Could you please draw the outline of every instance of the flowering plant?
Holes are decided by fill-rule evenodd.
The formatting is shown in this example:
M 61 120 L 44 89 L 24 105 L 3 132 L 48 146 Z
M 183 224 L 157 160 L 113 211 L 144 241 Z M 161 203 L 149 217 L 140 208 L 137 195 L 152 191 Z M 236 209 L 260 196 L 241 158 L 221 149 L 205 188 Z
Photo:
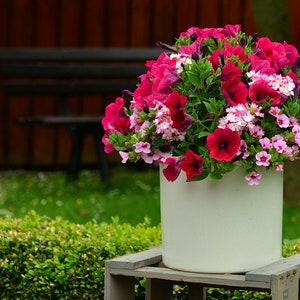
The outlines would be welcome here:
M 260 183 L 261 175 L 258 167 L 274 168 L 281 172 L 285 161 L 298 159 L 300 143 L 300 101 L 298 97 L 299 89 L 299 61 L 297 49 L 293 45 L 271 41 L 268 37 L 250 36 L 241 31 L 240 25 L 228 25 L 223 28 L 189 28 L 186 32 L 182 32 L 174 45 L 170 46 L 163 43 L 158 43 L 164 50 L 156 60 L 146 61 L 147 72 L 139 77 L 137 88 L 132 92 L 126 91 L 112 103 L 108 105 L 102 123 L 106 132 L 103 138 L 106 153 L 118 150 L 123 162 L 143 160 L 150 164 L 156 161 L 167 165 L 163 172 L 168 181 L 175 181 L 182 169 L 186 174 L 187 180 L 201 180 L 208 176 L 212 179 L 221 179 L 222 175 L 242 166 L 245 171 L 245 178 L 251 186 Z

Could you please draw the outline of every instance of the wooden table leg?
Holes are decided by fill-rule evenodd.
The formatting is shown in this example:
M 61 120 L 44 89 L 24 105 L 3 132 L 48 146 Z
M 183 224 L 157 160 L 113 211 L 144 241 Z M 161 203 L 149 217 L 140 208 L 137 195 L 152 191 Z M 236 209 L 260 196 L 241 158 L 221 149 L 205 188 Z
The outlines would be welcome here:
M 163 280 L 146 278 L 146 296 L 145 300 L 172 300 L 173 298 L 173 282 L 168 280 Z
M 105 300 L 134 300 L 135 298 L 135 290 L 134 292 L 135 278 L 131 277 L 119 275 L 111 275 L 110 272 L 110 268 L 108 265 L 106 266 L 105 277 L 104 299 Z
M 272 300 L 295 300 L 299 299 L 299 269 L 292 269 L 288 271 L 281 274 L 271 276 L 271 288 Z
M 206 294 L 205 287 L 202 285 L 201 284 L 189 283 L 188 286 L 189 291 L 188 294 L 189 300 L 206 300 Z

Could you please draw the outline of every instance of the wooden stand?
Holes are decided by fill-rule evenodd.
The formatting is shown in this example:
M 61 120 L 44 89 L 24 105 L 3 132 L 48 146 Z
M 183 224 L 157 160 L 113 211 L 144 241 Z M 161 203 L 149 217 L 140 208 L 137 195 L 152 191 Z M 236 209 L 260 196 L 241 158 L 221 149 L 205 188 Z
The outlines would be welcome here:
M 188 285 L 189 289 L 189 300 L 202 300 L 206 299 L 205 292 L 205 287 L 225 287 L 248 290 L 263 291 L 270 291 L 273 300 L 299 300 L 300 254 L 287 258 L 283 259 L 259 269 L 243 274 L 215 274 L 184 272 L 170 269 L 163 266 L 160 246 L 136 254 L 128 255 L 107 261 L 105 268 L 105 290 L 104 300 L 135 300 L 134 287 L 134 277 L 146 278 L 146 300 L 169 300 L 173 299 L 172 291 L 174 284 L 179 284 Z

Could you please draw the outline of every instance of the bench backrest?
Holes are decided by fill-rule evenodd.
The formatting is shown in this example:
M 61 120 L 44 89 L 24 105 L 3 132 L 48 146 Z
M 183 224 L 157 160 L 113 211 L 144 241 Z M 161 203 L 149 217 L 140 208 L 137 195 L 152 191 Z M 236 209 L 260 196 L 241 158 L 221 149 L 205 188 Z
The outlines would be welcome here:
M 145 73 L 145 64 L 146 60 L 157 58 L 162 50 L 157 48 L 71 48 L 67 49 L 59 48 L 51 49 L 53 48 L 17 48 L 13 49 L 9 48 L 0 49 L 0 75 L 2 78 L 3 86 L 5 95 L 15 96 L 19 95 L 24 96 L 58 96 L 66 98 L 71 96 L 120 94 L 123 89 L 133 90 L 136 86 L 137 82 L 137 77 L 141 74 Z

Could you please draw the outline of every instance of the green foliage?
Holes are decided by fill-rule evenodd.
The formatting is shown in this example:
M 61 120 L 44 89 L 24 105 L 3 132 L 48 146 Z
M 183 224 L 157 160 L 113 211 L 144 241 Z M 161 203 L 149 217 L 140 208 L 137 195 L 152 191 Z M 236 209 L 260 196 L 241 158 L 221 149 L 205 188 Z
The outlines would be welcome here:
M 120 224 L 117 218 L 113 219 L 113 224 L 102 224 L 88 223 L 84 225 L 77 225 L 59 218 L 53 220 L 46 217 L 40 217 L 35 212 L 31 212 L 22 219 L 7 217 L 0 219 L 0 299 L 103 299 L 104 287 L 104 265 L 106 260 L 121 255 L 142 251 L 149 247 L 160 243 L 160 229 L 156 227 L 150 227 L 148 222 L 139 224 L 135 227 L 128 224 Z

